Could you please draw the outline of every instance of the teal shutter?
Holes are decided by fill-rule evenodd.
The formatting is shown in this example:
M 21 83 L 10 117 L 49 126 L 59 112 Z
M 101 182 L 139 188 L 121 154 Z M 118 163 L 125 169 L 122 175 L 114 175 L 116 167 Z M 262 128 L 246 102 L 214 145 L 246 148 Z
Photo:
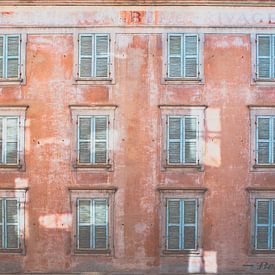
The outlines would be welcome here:
M 179 34 L 172 34 L 168 35 L 168 77 L 175 78 L 179 78 L 183 76 L 183 35 Z
M 267 164 L 271 162 L 271 150 L 272 150 L 271 146 L 273 142 L 271 144 L 270 136 L 271 138 L 271 121 L 270 117 L 257 117 L 257 133 L 256 137 L 257 147 L 257 163 L 260 164 Z
M 94 39 L 93 35 L 80 35 L 79 38 L 79 76 L 82 77 L 92 77 L 93 75 L 93 65 L 94 61 L 93 60 L 94 56 L 93 51 L 94 53 L 93 44 L 93 39 Z
M 3 206 L 4 200 L 0 199 L 0 248 L 1 250 L 4 246 L 4 238 L 5 240 L 4 233 L 4 215 L 3 210 L 4 212 L 4 208 Z
M 91 246 L 91 213 L 91 204 L 90 200 L 85 200 L 80 199 L 82 200 L 78 200 L 78 225 L 77 223 L 78 231 L 77 229 L 78 235 L 78 248 L 81 249 L 89 249 Z
M 6 70 L 7 78 L 19 78 L 20 76 L 20 36 L 16 35 L 17 36 L 7 36 L 6 51 L 6 64 L 7 72 Z
M 181 117 L 177 117 L 169 116 L 168 119 L 168 163 L 173 164 L 181 163 L 182 161 L 182 121 Z
M 107 116 L 102 117 L 98 116 L 95 116 L 94 119 L 95 127 L 94 150 L 94 162 L 97 163 L 103 163 L 103 164 L 107 163 L 107 133 L 108 121 Z
M 92 131 L 92 122 L 91 117 L 79 117 L 78 122 L 78 159 L 79 163 L 91 163 L 92 159 L 91 160 L 91 155 Z
M 274 66 L 274 64 L 272 64 L 272 36 L 270 35 L 258 35 L 257 38 L 257 77 L 260 78 L 267 79 L 273 77 L 272 74 L 272 69 Z
M 185 163 L 190 163 L 192 164 L 197 162 L 197 131 L 198 121 L 196 117 L 186 116 L 185 119 L 184 123 L 185 141 L 184 139 L 185 144 L 184 148 L 185 154 Z
M 18 162 L 18 135 L 19 123 L 18 118 L 14 117 L 10 117 L 12 118 L 6 118 L 6 163 L 9 164 L 17 164 Z
M 109 71 L 109 35 L 96 35 L 95 38 L 96 42 L 95 40 L 96 47 L 95 68 L 96 73 L 95 74 L 96 77 L 108 77 Z
M 6 234 L 7 248 L 19 248 L 19 218 L 18 211 L 19 207 L 18 206 L 18 201 L 13 199 L 6 199 Z
M 198 35 L 189 35 L 185 34 L 184 39 L 184 77 L 189 78 L 197 78 L 198 76 L 198 62 L 199 64 L 198 55 Z
M 0 79 L 4 77 L 4 36 L 0 36 Z

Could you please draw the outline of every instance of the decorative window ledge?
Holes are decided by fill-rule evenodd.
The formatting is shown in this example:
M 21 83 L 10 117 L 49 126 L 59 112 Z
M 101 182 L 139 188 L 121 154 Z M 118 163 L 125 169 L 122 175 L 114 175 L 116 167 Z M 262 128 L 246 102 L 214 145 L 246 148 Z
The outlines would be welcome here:
M 76 78 L 73 84 L 76 85 L 113 85 L 115 84 L 114 79 L 110 78 Z
M 202 79 L 195 79 L 179 78 L 164 78 L 161 84 L 166 85 L 204 85 L 204 83 Z

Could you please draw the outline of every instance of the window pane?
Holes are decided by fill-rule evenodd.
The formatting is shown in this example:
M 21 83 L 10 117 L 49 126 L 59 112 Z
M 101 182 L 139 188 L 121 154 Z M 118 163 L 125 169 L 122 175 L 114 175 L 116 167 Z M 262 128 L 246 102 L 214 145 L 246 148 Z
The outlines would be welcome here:
M 18 225 L 7 225 L 7 248 L 18 248 L 18 242 L 19 238 L 18 233 Z
M 17 214 L 18 206 L 18 202 L 15 200 L 6 200 L 6 208 L 7 214 L 6 212 L 7 218 L 6 216 L 7 223 L 17 223 L 18 221 L 18 212 Z
M 90 226 L 79 226 L 79 248 L 86 249 L 90 248 L 91 233 Z
M 108 55 L 108 49 L 109 41 L 109 37 L 106 35 L 101 36 L 97 35 L 96 38 L 96 54 L 99 55 Z
M 16 37 L 7 37 L 8 43 L 7 42 L 8 50 L 8 56 L 14 56 L 18 57 L 19 55 L 19 43 L 20 41 L 18 36 L 14 36 Z
M 258 74 L 259 72 L 259 77 L 262 78 L 270 78 L 270 72 L 271 60 L 268 58 L 259 58 L 258 61 L 259 70 Z
M 90 140 L 91 138 L 91 118 L 79 118 L 79 136 L 80 140 Z
M 257 249 L 268 249 L 268 227 L 257 227 Z
M 186 117 L 185 120 L 185 139 L 196 139 L 197 137 L 197 119 L 193 117 Z
M 81 200 L 77 201 L 79 202 L 79 222 L 82 223 L 89 223 L 91 222 L 90 213 L 90 200 Z
M 179 243 L 180 237 L 180 227 L 178 226 L 169 226 L 168 229 L 168 249 L 180 249 Z
M 18 127 L 18 119 L 16 118 L 7 118 L 6 122 L 7 124 L 7 140 L 10 141 L 17 141 Z
M 107 143 L 105 142 L 96 142 L 95 145 L 95 163 L 107 163 Z
M 100 58 L 96 58 L 96 77 L 108 77 L 108 58 L 106 57 L 102 57 Z
M 185 142 L 185 163 L 196 163 L 196 142 Z
M 257 201 L 257 224 L 269 224 L 269 201 Z
M 105 117 L 95 117 L 95 139 L 98 140 L 106 140 L 107 138 L 107 118 Z
M 93 45 L 92 47 L 93 37 L 91 36 L 81 36 L 80 39 L 80 54 L 83 56 L 92 56 L 93 54 Z
M 9 58 L 7 61 L 7 78 L 18 78 L 19 76 L 19 59 L 17 58 Z
M 169 139 L 180 139 L 181 137 L 181 118 L 179 118 L 169 117 Z
M 107 204 L 106 200 L 95 200 L 95 224 L 101 224 L 99 225 L 106 224 L 107 216 Z
M 189 36 L 185 36 L 185 54 L 186 56 L 195 55 L 196 57 L 197 53 L 197 36 L 191 36 L 187 35 Z
M 17 163 L 17 154 L 18 156 L 17 147 L 17 142 L 9 142 L 7 143 L 6 144 L 6 163 L 15 164 Z
M 185 226 L 184 229 L 184 249 L 196 249 L 196 239 L 195 241 L 196 230 L 195 226 Z
M 181 67 L 181 57 L 170 57 L 169 60 L 169 76 L 172 77 L 179 77 L 183 76 L 181 74 L 182 65 Z
M 197 59 L 195 58 L 186 58 L 185 61 L 185 76 L 188 77 L 196 77 L 197 75 Z
M 107 233 L 106 226 L 95 226 L 95 248 L 98 249 L 106 249 L 107 247 Z
M 86 57 L 82 57 L 80 61 L 80 77 L 91 77 L 92 75 L 92 58 Z
M 169 46 L 170 46 L 169 51 L 170 55 L 177 55 L 181 56 L 182 52 L 182 41 L 181 43 L 182 36 L 171 36 L 173 35 L 169 36 L 169 43 L 170 41 Z
M 180 201 L 178 200 L 179 201 L 172 200 L 168 200 L 168 224 L 180 224 Z
M 268 118 L 258 118 L 258 139 L 267 139 L 268 141 L 269 137 L 269 125 L 270 119 Z
M 259 142 L 258 145 L 258 162 L 259 164 L 264 163 L 269 163 L 269 143 L 267 142 Z
M 258 55 L 261 56 L 270 56 L 271 40 L 269 36 L 265 36 L 263 37 L 258 37 Z
M 181 162 L 180 153 L 180 142 L 169 142 L 169 163 L 179 163 Z
M 188 200 L 184 201 L 184 224 L 195 224 L 196 222 L 196 201 L 186 201 Z
M 79 145 L 79 162 L 82 163 L 91 163 L 91 154 L 90 150 L 91 144 L 90 142 L 80 142 Z

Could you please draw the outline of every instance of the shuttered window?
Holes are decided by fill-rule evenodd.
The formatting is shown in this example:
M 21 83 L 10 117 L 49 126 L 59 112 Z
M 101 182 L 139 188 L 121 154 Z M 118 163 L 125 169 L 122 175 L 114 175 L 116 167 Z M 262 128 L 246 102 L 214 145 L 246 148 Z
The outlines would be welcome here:
M 200 73 L 199 72 L 199 38 L 197 34 L 169 34 L 168 37 L 168 78 L 198 78 Z
M 77 248 L 80 250 L 89 250 L 93 249 L 98 250 L 104 250 L 108 249 L 108 199 L 103 199 L 100 198 L 96 199 L 78 199 L 77 202 Z
M 19 247 L 20 238 L 19 229 L 19 202 L 17 199 L 7 198 L 0 198 L 0 249 L 18 249 Z
M 273 199 L 256 199 L 256 215 L 255 242 L 255 246 L 256 250 L 274 250 L 275 248 L 275 200 Z
M 275 162 L 275 116 L 257 116 L 256 119 L 256 160 L 257 164 L 274 164 Z
M 18 156 L 19 146 L 19 117 L 8 117 L 0 116 L 0 164 L 18 164 L 19 160 Z
M 20 35 L 0 35 L 0 79 L 19 79 L 20 77 Z
M 167 154 L 167 160 L 168 164 L 195 164 L 199 163 L 198 154 L 198 126 L 199 120 L 197 116 L 191 116 L 188 115 L 184 116 L 167 116 L 167 149 L 168 147 Z
M 197 250 L 197 234 L 198 230 L 197 226 L 198 216 L 197 212 L 198 208 L 198 204 L 197 199 L 167 199 L 166 202 L 166 250 Z
M 108 116 L 79 116 L 78 119 L 78 162 L 82 164 L 107 164 L 108 160 L 107 154 L 108 146 Z
M 79 37 L 79 78 L 93 78 L 91 77 L 99 78 L 105 78 L 109 77 L 109 68 L 110 58 L 109 41 L 110 39 L 108 34 L 80 34 Z

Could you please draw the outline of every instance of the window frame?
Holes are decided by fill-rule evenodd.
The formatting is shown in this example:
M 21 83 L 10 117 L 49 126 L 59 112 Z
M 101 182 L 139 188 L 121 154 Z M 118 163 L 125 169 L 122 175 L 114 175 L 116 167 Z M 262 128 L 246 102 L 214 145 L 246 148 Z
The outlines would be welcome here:
M 0 78 L 0 86 L 15 85 L 25 85 L 26 83 L 26 50 L 27 38 L 27 34 L 25 33 L 19 33 L 13 30 L 11 30 L 7 32 L 1 32 L 0 35 L 1 36 L 5 37 L 5 41 L 6 41 L 6 37 L 11 36 L 18 36 L 20 37 L 19 50 L 20 51 L 19 56 L 19 78 Z M 5 52 L 3 58 L 5 59 Z
M 205 143 L 204 139 L 205 133 L 205 110 L 208 106 L 193 106 L 171 105 L 160 105 L 161 119 L 161 138 L 162 142 L 161 151 L 161 170 L 164 171 L 167 169 L 176 168 L 180 168 L 189 169 L 193 171 L 196 170 L 204 171 L 204 153 Z M 198 121 L 197 120 L 198 125 L 197 140 L 197 148 L 196 157 L 197 155 L 196 163 L 168 163 L 168 121 L 169 117 L 185 117 L 192 116 L 197 117 Z
M 117 107 L 116 105 L 92 106 L 81 106 L 71 105 L 70 107 L 72 118 L 73 130 L 72 137 L 72 143 L 73 145 L 71 149 L 71 158 L 74 169 L 83 169 L 81 170 L 90 169 L 101 169 L 111 171 L 113 171 L 114 136 L 115 132 L 114 129 L 115 111 Z M 107 141 L 107 164 L 85 163 L 79 163 L 78 160 L 78 118 L 84 116 L 88 117 L 97 116 L 108 116 Z
M 89 254 L 98 255 L 113 256 L 114 252 L 114 207 L 115 193 L 117 190 L 117 188 L 113 186 L 102 186 L 100 187 L 98 186 L 93 188 L 84 188 L 80 189 L 76 188 L 69 188 L 70 194 L 72 213 L 73 228 L 72 233 L 73 237 L 72 238 L 72 255 L 82 255 Z M 78 246 L 77 231 L 78 233 L 78 214 L 77 201 L 80 199 L 86 200 L 101 199 L 106 199 L 108 202 L 108 214 L 107 237 L 107 244 L 108 244 L 106 249 L 98 249 L 94 248 L 84 249 L 79 249 Z

